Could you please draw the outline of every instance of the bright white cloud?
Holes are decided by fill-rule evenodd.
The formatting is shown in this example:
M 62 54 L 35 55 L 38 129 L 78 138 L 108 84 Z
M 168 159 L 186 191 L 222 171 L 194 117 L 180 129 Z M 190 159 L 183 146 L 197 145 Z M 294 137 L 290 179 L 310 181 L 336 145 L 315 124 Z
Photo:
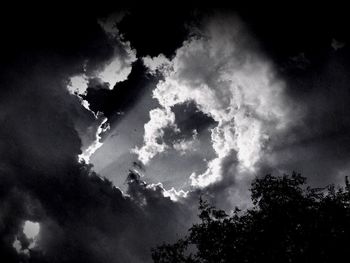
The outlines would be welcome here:
M 149 189 L 154 189 L 152 190 L 160 189 L 164 197 L 169 197 L 172 201 L 176 202 L 181 200 L 182 199 L 187 197 L 189 192 L 188 191 L 180 190 L 179 191 L 177 190 L 173 187 L 167 191 L 164 187 L 162 183 L 158 183 L 156 184 L 148 184 L 147 187 Z
M 176 202 L 183 198 L 186 198 L 188 195 L 188 191 L 181 190 L 177 191 L 173 186 L 171 189 L 167 190 L 164 189 L 163 193 L 164 197 L 169 197 L 172 201 Z
M 199 175 L 193 172 L 190 176 L 191 185 L 199 187 L 205 187 L 221 179 L 222 172 L 222 168 L 221 159 L 218 157 L 208 162 L 208 166 L 207 170 L 203 173 Z
M 83 74 L 79 74 L 70 78 L 70 81 L 67 87 L 68 91 L 72 94 L 85 94 L 88 87 L 88 81 L 87 77 Z
M 143 58 L 143 62 L 144 64 L 148 69 L 151 74 L 155 74 L 158 71 L 163 71 L 169 67 L 170 65 L 171 67 L 171 62 L 162 54 L 161 54 L 156 57 L 151 58 L 150 56 L 147 56 Z
M 114 49 L 114 53 L 113 57 L 102 66 L 96 73 L 96 77 L 100 78 L 103 82 L 107 82 L 109 84 L 109 88 L 112 89 L 116 83 L 126 80 L 131 71 L 132 63 L 137 59 L 136 55 L 136 51 L 132 49 L 129 41 L 125 41 L 120 34 L 117 27 L 118 23 L 122 20 L 127 13 L 125 12 L 117 12 L 119 13 L 114 13 L 105 18 L 98 21 L 99 24 L 111 40 L 111 41 L 115 43 Z
M 113 56 L 107 61 L 100 65 L 97 65 L 95 70 L 87 72 L 84 69 L 84 73 L 72 76 L 69 81 L 67 88 L 71 94 L 81 95 L 85 94 L 89 84 L 89 80 L 93 79 L 98 80 L 104 83 L 108 83 L 109 89 L 113 89 L 114 85 L 119 82 L 125 81 L 128 77 L 131 72 L 132 68 L 132 63 L 136 61 L 137 59 L 135 50 L 131 49 L 129 42 L 121 42 L 122 47 L 118 46 L 115 47 Z
M 17 253 L 20 253 L 28 255 L 29 253 L 29 249 L 33 249 L 36 245 L 37 241 L 37 237 L 39 233 L 40 229 L 40 224 L 36 222 L 26 221 L 25 221 L 23 229 L 23 233 L 24 233 L 26 237 L 29 241 L 30 242 L 28 248 L 23 249 L 22 244 L 18 238 L 16 238 L 13 244 L 13 247 L 16 249 Z
M 284 83 L 275 76 L 271 63 L 249 47 L 252 42 L 236 19 L 224 19 L 213 19 L 203 27 L 199 34 L 189 39 L 176 52 L 175 56 L 167 67 L 158 67 L 155 58 L 152 62 L 147 58 L 145 65 L 150 65 L 151 70 L 158 69 L 164 75 L 164 80 L 159 83 L 153 93 L 153 95 L 168 114 L 150 116 L 150 121 L 145 126 L 145 144 L 141 149 L 150 148 L 148 141 L 156 142 L 158 137 L 162 135 L 162 129 L 167 125 L 160 125 L 155 129 L 146 129 L 156 123 L 166 123 L 167 116 L 171 116 L 171 106 L 189 101 L 194 101 L 200 111 L 210 116 L 217 122 L 217 126 L 212 129 L 212 145 L 218 157 L 208 162 L 208 169 L 202 174 L 192 174 L 190 178 L 193 186 L 204 187 L 221 179 L 225 172 L 224 165 L 230 164 L 237 165 L 236 159 L 240 170 L 253 171 L 262 154 L 265 146 L 271 136 L 287 127 L 291 110 L 286 102 L 283 94 L 284 90 Z M 147 158 L 147 163 L 158 152 L 163 151 L 167 146 L 162 144 L 154 148 L 151 154 Z M 143 151 L 139 152 L 140 159 L 144 160 Z M 160 113 L 163 109 L 157 109 Z
M 126 80 L 130 73 L 132 68 L 131 64 L 136 60 L 136 54 L 129 49 L 128 51 L 129 56 L 123 61 L 117 56 L 114 57 L 111 62 L 107 63 L 99 73 L 97 73 L 97 77 L 106 82 L 109 84 L 109 88 L 112 89 L 116 83 Z
M 145 131 L 144 136 L 144 144 L 141 148 L 137 147 L 131 151 L 139 155 L 138 156 L 139 160 L 145 164 L 147 164 L 153 157 L 159 153 L 164 152 L 168 147 L 163 140 L 164 132 L 164 128 L 173 127 L 176 131 L 175 120 L 175 116 L 173 112 L 169 109 L 156 108 L 150 111 L 149 116 L 150 114 L 150 121 L 143 126 Z
M 29 239 L 33 239 L 39 234 L 40 228 L 40 224 L 36 222 L 26 221 L 24 225 L 23 232 L 26 236 Z
M 106 132 L 110 127 L 109 125 L 106 125 L 106 123 L 108 119 L 107 118 L 103 118 L 97 130 L 96 134 L 96 138 L 88 148 L 81 153 L 78 157 L 81 162 L 82 160 L 86 163 L 88 163 L 90 162 L 90 158 L 94 152 L 95 153 L 103 144 L 101 141 L 101 138 L 102 134 Z

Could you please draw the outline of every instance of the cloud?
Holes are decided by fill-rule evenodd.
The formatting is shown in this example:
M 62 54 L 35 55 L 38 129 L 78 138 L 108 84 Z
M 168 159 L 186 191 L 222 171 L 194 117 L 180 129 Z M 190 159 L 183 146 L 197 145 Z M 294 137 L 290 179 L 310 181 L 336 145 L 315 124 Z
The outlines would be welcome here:
M 81 75 L 77 75 L 70 78 L 70 82 L 67 86 L 68 89 L 70 93 L 75 94 L 84 94 L 86 91 L 88 87 L 88 81 L 87 77 L 83 74 L 79 74 Z
M 98 19 L 98 22 L 105 32 L 113 37 L 118 38 L 120 37 L 120 33 L 118 29 L 118 25 L 125 17 L 125 16 L 129 14 L 130 13 L 126 10 L 120 10 Z
M 145 132 L 144 137 L 144 145 L 140 148 L 137 147 L 131 151 L 135 152 L 134 153 L 138 154 L 140 161 L 146 164 L 157 154 L 165 151 L 168 147 L 163 141 L 164 129 L 168 127 L 172 127 L 176 131 L 176 127 L 174 123 L 175 119 L 174 113 L 166 109 L 157 108 L 150 111 L 149 116 L 150 114 L 150 121 L 144 125 Z
M 6 74 L 0 74 L 0 81 L 2 88 L 0 92 L 0 212 L 0 248 L 2 259 L 7 262 L 128 262 L 150 262 L 150 248 L 163 241 L 171 242 L 177 238 L 176 233 L 182 233 L 189 227 L 195 215 L 181 201 L 175 202 L 165 195 L 165 190 L 158 186 L 150 186 L 139 181 L 129 182 L 127 197 L 108 180 L 101 177 L 92 171 L 91 165 L 79 163 L 77 158 L 82 152 L 82 137 L 87 141 L 92 140 L 103 126 L 94 126 L 96 120 L 92 112 L 83 107 L 78 97 L 67 90 L 70 77 L 77 74 L 86 60 L 92 61 L 89 52 L 83 56 L 85 45 L 92 45 L 88 41 L 67 54 L 64 46 L 57 50 L 49 48 L 57 42 L 48 40 L 48 51 L 26 49 L 25 55 L 19 53 L 9 61 L 0 61 L 6 70 Z M 27 220 L 41 225 L 33 248 L 30 244 L 30 237 L 22 232 Z M 83 33 L 95 35 L 94 23 L 85 23 L 90 28 Z M 47 41 L 47 32 L 41 32 L 41 37 Z M 142 204 L 137 200 L 147 200 L 146 204 Z M 18 253 L 16 249 L 25 251 L 27 253 Z M 27 61 L 25 68 L 22 61 Z M 34 30 L 42 30 L 34 26 Z M 170 191 L 175 196 L 176 192 Z M 84 133 L 85 127 L 88 131 Z
M 87 149 L 83 150 L 82 154 L 81 154 L 78 156 L 79 160 L 83 160 L 85 163 L 89 163 L 90 159 L 91 156 L 102 146 L 101 137 L 102 134 L 109 130 L 109 126 L 107 122 L 108 119 L 107 118 L 103 118 L 96 132 L 96 138 L 92 143 Z
M 34 239 L 38 234 L 40 229 L 40 224 L 38 223 L 33 222 L 29 221 L 25 221 L 24 228 L 23 227 L 23 232 L 26 236 L 26 237 L 30 239 Z
M 92 171 L 90 166 L 78 162 L 78 156 L 81 152 L 81 144 L 79 136 L 74 127 L 74 115 L 66 114 L 75 108 L 68 105 L 80 105 L 76 98 L 67 92 L 64 79 L 57 78 L 56 70 L 36 64 L 41 70 L 28 73 L 27 77 L 8 79 L 6 89 L 16 89 L 17 93 L 6 94 L 6 100 L 3 99 L 0 129 L 1 137 L 7 139 L 1 141 L 0 149 L 1 165 L 0 190 L 1 200 L 0 231 L 1 235 L 0 246 L 3 259 L 7 262 L 15 262 L 29 260 L 36 262 L 42 261 L 55 262 L 150 262 L 150 248 L 163 241 L 174 241 L 177 233 L 184 233 L 195 215 L 182 202 L 170 200 L 184 193 L 170 190 L 168 196 L 162 187 L 149 185 L 138 180 L 129 181 L 127 197 L 109 181 L 102 178 Z M 40 223 L 40 230 L 33 247 L 29 240 L 34 235 L 26 235 L 25 221 Z M 70 75 L 62 65 L 61 74 Z M 43 69 L 47 74 L 41 75 Z
M 171 63 L 170 62 L 163 54 L 160 54 L 156 57 L 151 58 L 150 56 L 145 56 L 147 57 L 142 58 L 144 64 L 147 68 L 151 74 L 155 74 L 160 71 L 162 71 L 166 68 L 170 66 Z
M 169 198 L 173 201 L 178 201 L 179 199 L 183 199 L 187 197 L 188 195 L 188 191 L 181 190 L 177 191 L 173 186 L 171 189 L 167 190 L 164 189 L 163 195 L 166 197 L 171 197 Z
M 178 151 L 179 151 L 181 155 L 185 155 L 189 150 L 195 151 L 196 150 L 195 145 L 199 143 L 197 137 L 197 133 L 196 130 L 193 134 L 193 135 L 192 139 L 188 140 L 180 140 L 173 144 L 173 148 Z
M 207 186 L 222 179 L 225 174 L 224 164 L 234 163 L 239 166 L 239 170 L 254 170 L 270 138 L 286 128 L 293 117 L 284 94 L 285 85 L 275 74 L 272 64 L 265 58 L 257 52 L 252 40 L 247 34 L 244 28 L 238 19 L 231 16 L 227 17 L 220 15 L 207 20 L 201 28 L 177 50 L 173 59 L 169 62 L 158 63 L 159 57 L 152 63 L 148 57 L 147 64 L 152 66 L 151 70 L 155 72 L 153 66 L 160 65 L 157 69 L 163 74 L 164 79 L 159 82 L 153 94 L 165 111 L 171 112 L 174 106 L 188 102 L 193 102 L 199 110 L 214 120 L 217 124 L 211 131 L 212 146 L 216 153 L 217 157 L 209 162 L 207 171 L 198 175 L 194 173 L 191 176 L 192 185 L 202 187 Z M 152 137 L 154 142 L 167 125 L 163 125 L 151 134 L 147 130 L 147 138 Z M 157 123 L 165 123 L 165 115 L 157 117 Z M 156 121 L 151 115 L 150 122 L 145 127 Z M 234 161 L 237 157 L 238 163 Z M 228 162 L 229 158 L 233 162 Z
M 124 40 L 118 29 L 118 25 L 122 20 L 126 14 L 125 12 L 121 12 L 117 13 L 114 13 L 98 21 L 104 31 L 107 35 L 110 41 L 113 48 L 113 54 L 110 59 L 103 64 L 98 66 L 95 63 L 93 67 L 97 69 L 88 72 L 98 78 L 100 78 L 104 82 L 108 83 L 109 88 L 112 89 L 116 83 L 126 80 L 131 71 L 131 64 L 136 61 L 136 50 L 132 49 L 128 41 Z
M 96 119 L 90 124 L 89 129 L 79 127 L 76 123 L 76 128 L 83 141 L 82 149 L 83 153 L 78 158 L 88 163 L 91 156 L 103 145 L 102 140 L 102 134 L 108 130 L 109 126 L 107 122 L 110 116 L 104 117 L 102 112 L 91 107 L 87 96 L 88 88 L 93 89 L 97 89 L 101 87 L 112 90 L 116 83 L 126 81 L 132 69 L 132 63 L 136 61 L 136 51 L 130 48 L 130 43 L 122 39 L 116 26 L 123 18 L 126 13 L 123 12 L 110 15 L 105 18 L 97 20 L 107 37 L 106 42 L 109 44 L 112 51 L 108 58 L 98 61 L 86 59 L 82 66 L 83 72 L 70 77 L 68 83 L 67 88 L 69 92 L 78 98 L 82 106 L 93 114 Z M 87 137 L 85 133 L 88 133 Z
M 30 254 L 30 250 L 35 248 L 36 247 L 37 237 L 39 233 L 40 228 L 40 224 L 38 223 L 33 222 L 29 221 L 25 221 L 24 224 L 23 231 L 23 235 L 24 233 L 25 237 L 20 238 L 20 241 L 17 236 L 14 242 L 13 241 L 13 246 L 17 252 L 17 253 L 22 254 L 29 256 Z
M 120 82 L 126 80 L 131 71 L 131 63 L 135 61 L 136 57 L 132 52 L 129 59 L 126 61 L 121 62 L 118 58 L 116 58 L 107 64 L 104 68 L 100 73 L 96 76 L 105 82 L 109 84 L 110 89 L 112 89 L 114 85 L 118 82 Z
M 132 49 L 128 41 L 124 40 L 118 29 L 118 25 L 123 19 L 127 15 L 127 11 L 119 11 L 121 12 L 114 13 L 98 21 L 101 26 L 106 33 L 110 40 L 114 48 L 114 54 L 110 60 L 100 67 L 99 71 L 95 73 L 95 77 L 99 78 L 104 82 L 108 83 L 110 89 L 113 89 L 114 85 L 118 82 L 126 80 L 131 71 L 131 64 L 136 61 L 136 50 Z
M 288 84 L 287 93 L 297 104 L 304 111 L 297 124 L 291 129 L 271 139 L 268 152 L 262 162 L 269 165 L 271 170 L 279 172 L 284 172 L 292 170 L 296 170 L 307 176 L 310 183 L 317 186 L 323 186 L 330 183 L 344 183 L 343 175 L 349 161 L 349 149 L 348 145 L 349 135 L 349 110 L 346 106 L 350 100 L 348 86 L 349 78 L 347 72 L 348 65 L 344 58 L 349 56 L 345 46 L 342 51 L 336 52 L 329 51 L 329 58 L 325 64 L 306 70 L 303 74 L 297 75 L 293 72 L 285 72 L 288 79 Z
M 128 78 L 118 82 L 113 88 L 99 79 L 100 73 L 118 57 L 122 61 L 130 56 L 123 48 L 129 45 L 118 44 L 92 19 L 78 17 L 74 14 L 62 20 L 61 14 L 35 23 L 28 19 L 30 35 L 24 30 L 23 35 L 16 32 L 6 39 L 16 39 L 16 45 L 0 51 L 7 58 L 0 61 L 1 68 L 6 69 L 0 75 L 0 246 L 2 259 L 8 262 L 150 262 L 150 247 L 177 239 L 195 220 L 198 197 L 202 195 L 220 208 L 231 209 L 236 205 L 244 208 L 249 198 L 249 182 L 256 174 L 271 170 L 286 171 L 300 167 L 307 173 L 315 172 L 314 181 L 323 184 L 334 179 L 334 175 L 343 176 L 349 169 L 348 160 L 349 152 L 348 68 L 342 59 L 346 57 L 347 45 L 335 53 L 327 68 L 285 83 L 278 77 L 271 62 L 256 51 L 255 42 L 247 34 L 237 19 L 221 15 L 204 21 L 202 27 L 193 29 L 193 34 L 182 44 L 183 38 L 173 43 L 167 38 L 166 54 L 153 61 L 150 57 L 116 67 L 122 73 L 118 78 L 125 78 L 123 69 L 132 68 Z M 78 156 L 94 142 L 98 142 L 107 123 L 101 124 L 102 118 L 96 119 L 97 112 L 101 112 L 111 125 L 124 117 L 144 93 L 144 86 L 151 86 L 161 79 L 154 92 L 156 102 L 133 112 L 136 121 L 123 130 L 132 142 L 135 137 L 131 133 L 145 110 L 152 106 L 149 122 L 145 125 L 145 137 L 137 149 L 149 165 L 145 170 L 156 171 L 151 165 L 158 158 L 160 173 L 167 173 L 162 182 L 148 174 L 149 183 L 144 182 L 132 171 L 126 183 L 125 194 L 108 180 L 93 171 L 92 166 L 78 162 Z M 134 39 L 130 46 L 142 46 L 143 40 L 148 42 L 140 56 L 158 56 L 162 48 L 152 45 L 165 36 L 156 32 L 158 39 L 144 39 L 146 33 L 136 36 L 139 29 L 132 32 Z M 27 221 L 39 223 L 40 227 L 34 247 L 23 230 Z M 185 182 L 178 180 L 177 171 L 197 170 L 185 178 L 193 185 L 184 191 Z M 174 156 L 185 149 L 186 153 L 182 159 L 168 160 L 164 153 Z M 121 154 L 119 162 L 110 171 L 117 173 L 126 158 Z M 192 144 L 194 135 L 199 142 L 196 154 Z M 46 31 L 40 25 L 46 21 L 52 30 Z M 148 28 L 146 19 L 140 29 Z M 159 23 L 158 17 L 151 17 L 152 21 Z M 110 146 L 110 154 L 114 153 L 114 146 Z
M 332 48 L 336 51 L 339 49 L 343 48 L 345 45 L 345 43 L 337 40 L 334 38 L 332 38 L 331 45 Z

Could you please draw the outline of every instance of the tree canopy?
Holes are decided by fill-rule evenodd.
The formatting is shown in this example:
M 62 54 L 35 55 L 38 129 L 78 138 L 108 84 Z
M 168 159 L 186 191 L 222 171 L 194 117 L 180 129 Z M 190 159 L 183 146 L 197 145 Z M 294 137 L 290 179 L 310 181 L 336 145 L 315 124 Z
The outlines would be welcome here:
M 201 199 L 199 206 L 199 223 L 193 225 L 189 230 L 187 235 L 173 244 L 163 244 L 152 250 L 152 258 L 155 263 L 213 263 L 236 262 L 299 262 L 342 262 L 349 257 L 348 253 L 350 241 L 350 187 L 347 177 L 345 187 L 336 187 L 332 185 L 322 188 L 311 188 L 306 185 L 306 179 L 299 174 L 294 174 L 277 177 L 270 175 L 255 179 L 252 183 L 251 188 L 252 207 L 242 212 L 237 208 L 230 214 L 216 208 Z

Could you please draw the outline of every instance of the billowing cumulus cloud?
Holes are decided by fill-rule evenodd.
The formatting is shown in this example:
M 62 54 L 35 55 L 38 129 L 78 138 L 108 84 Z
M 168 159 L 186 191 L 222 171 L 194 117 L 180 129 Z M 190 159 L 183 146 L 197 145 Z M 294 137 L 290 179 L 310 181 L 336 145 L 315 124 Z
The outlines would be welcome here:
M 144 125 L 145 132 L 144 139 L 144 145 L 140 148 L 136 148 L 132 151 L 139 155 L 139 160 L 146 164 L 157 154 L 165 151 L 168 146 L 163 142 L 164 129 L 168 127 L 172 127 L 176 130 L 176 126 L 174 125 L 175 117 L 174 113 L 169 110 L 157 108 L 150 111 L 149 116 L 150 114 L 150 121 Z
M 290 121 L 293 117 L 284 94 L 285 84 L 276 76 L 272 64 L 264 57 L 258 53 L 253 41 L 247 34 L 239 20 L 231 17 L 217 16 L 206 21 L 200 29 L 176 51 L 175 57 L 170 61 L 165 61 L 163 57 L 159 56 L 152 61 L 148 58 L 144 58 L 144 63 L 149 66 L 152 72 L 158 70 L 165 78 L 159 82 L 153 94 L 162 107 L 154 110 L 158 112 L 168 112 L 168 114 L 158 115 L 150 114 L 150 121 L 145 126 L 145 144 L 141 149 L 151 148 L 153 153 L 145 158 L 144 152 L 139 153 L 140 160 L 148 162 L 157 153 L 163 152 L 167 146 L 157 144 L 157 139 L 161 139 L 164 129 L 168 126 L 167 118 L 171 113 L 174 106 L 190 101 L 194 103 L 199 110 L 214 120 L 217 124 L 211 131 L 212 146 L 216 153 L 217 157 L 209 161 L 207 171 L 202 174 L 193 173 L 191 177 L 192 185 L 204 187 L 221 179 L 225 174 L 223 165 L 238 165 L 240 170 L 253 171 L 271 137 L 287 128 Z M 148 128 L 154 123 L 163 123 L 153 130 Z

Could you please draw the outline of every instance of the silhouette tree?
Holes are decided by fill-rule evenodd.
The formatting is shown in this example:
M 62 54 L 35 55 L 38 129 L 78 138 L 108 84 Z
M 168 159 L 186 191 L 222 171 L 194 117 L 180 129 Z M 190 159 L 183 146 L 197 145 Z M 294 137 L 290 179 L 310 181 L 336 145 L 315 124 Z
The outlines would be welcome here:
M 299 174 L 294 173 L 290 176 L 286 175 L 279 177 L 268 175 L 252 182 L 251 193 L 253 207 L 243 212 L 236 208 L 230 215 L 209 205 L 206 201 L 200 200 L 199 209 L 200 223 L 193 225 L 189 230 L 187 236 L 179 240 L 174 244 L 164 244 L 152 249 L 152 260 L 157 263 L 200 263 L 249 262 L 299 262 L 347 262 L 350 240 L 350 185 L 347 177 L 345 187 L 337 187 L 333 185 L 323 188 L 311 188 L 306 186 L 306 179 Z

